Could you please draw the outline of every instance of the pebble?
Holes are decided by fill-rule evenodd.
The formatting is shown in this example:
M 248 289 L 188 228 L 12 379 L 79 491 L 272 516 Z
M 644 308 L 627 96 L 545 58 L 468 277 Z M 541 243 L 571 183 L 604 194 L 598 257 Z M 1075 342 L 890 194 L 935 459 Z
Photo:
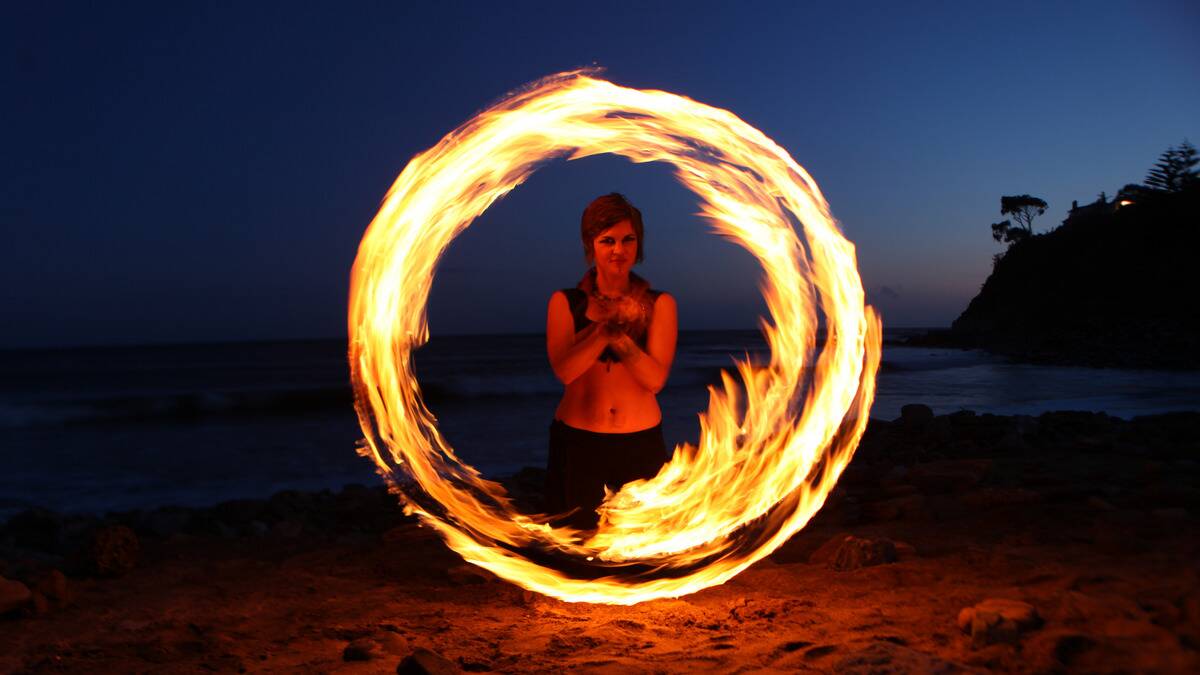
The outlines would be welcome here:
M 972 639 L 972 646 L 976 648 L 997 643 L 1018 643 L 1021 633 L 1040 627 L 1043 622 L 1036 609 L 1031 604 L 1016 600 L 993 598 L 961 610 L 957 618 L 960 629 L 970 634 Z

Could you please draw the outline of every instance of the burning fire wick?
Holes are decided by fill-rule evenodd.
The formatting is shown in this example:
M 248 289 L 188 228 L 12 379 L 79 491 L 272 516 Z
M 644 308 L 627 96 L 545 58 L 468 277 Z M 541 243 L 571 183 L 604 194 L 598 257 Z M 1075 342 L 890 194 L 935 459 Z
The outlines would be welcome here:
M 688 594 L 726 581 L 770 553 L 803 527 L 822 505 L 851 458 L 865 428 L 879 362 L 881 327 L 877 315 L 866 304 L 852 246 L 841 234 L 815 182 L 781 147 L 731 113 L 666 92 L 625 89 L 581 71 L 552 76 L 513 94 L 465 123 L 406 165 L 365 233 L 352 271 L 349 318 L 351 374 L 365 440 L 360 449 L 407 507 L 467 560 L 525 588 L 568 601 L 627 604 Z M 425 309 L 437 259 L 453 239 L 494 202 L 528 178 L 540 162 L 557 157 L 576 159 L 608 152 L 639 162 L 662 161 L 672 164 L 679 181 L 698 196 L 701 212 L 717 232 L 748 249 L 763 265 L 762 287 L 771 318 L 761 324 L 772 354 L 768 366 L 735 363 L 741 383 L 725 372 L 700 420 L 699 444 L 676 446 L 673 457 L 654 478 L 625 485 L 605 498 L 597 531 L 585 533 L 551 525 L 550 516 L 522 514 L 515 509 L 502 487 L 458 460 L 422 400 L 412 366 L 412 350 L 429 340 Z M 829 337 L 818 354 L 815 339 L 818 309 L 825 317 Z

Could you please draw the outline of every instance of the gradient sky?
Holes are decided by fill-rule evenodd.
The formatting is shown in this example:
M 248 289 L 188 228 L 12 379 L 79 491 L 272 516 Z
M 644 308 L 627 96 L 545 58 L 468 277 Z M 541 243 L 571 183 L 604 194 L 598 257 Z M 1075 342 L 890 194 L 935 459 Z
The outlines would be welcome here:
M 411 158 L 506 92 L 547 74 L 595 64 L 620 85 L 668 90 L 732 111 L 773 138 L 816 178 L 857 251 L 867 293 L 890 326 L 947 326 L 978 290 L 999 247 L 989 237 L 1002 194 L 1032 193 L 1051 204 L 1036 230 L 1061 223 L 1070 205 L 1142 180 L 1161 152 L 1187 138 L 1200 143 L 1200 10 L 1194 2 L 1064 3 L 821 3 L 592 3 L 565 10 L 562 3 L 200 3 L 38 3 L 8 9 L 0 32 L 5 97 L 0 191 L 2 347 L 324 337 L 344 335 L 348 274 L 361 235 L 390 184 Z M 638 271 L 679 298 L 681 328 L 752 328 L 762 310 L 756 261 L 695 218 L 696 200 L 661 167 L 608 156 L 547 165 L 454 241 L 440 265 L 428 311 L 432 333 L 542 331 L 546 301 L 552 289 L 573 285 L 584 270 L 578 237 L 579 215 L 590 198 L 616 189 L 642 208 L 647 228 L 647 261 Z

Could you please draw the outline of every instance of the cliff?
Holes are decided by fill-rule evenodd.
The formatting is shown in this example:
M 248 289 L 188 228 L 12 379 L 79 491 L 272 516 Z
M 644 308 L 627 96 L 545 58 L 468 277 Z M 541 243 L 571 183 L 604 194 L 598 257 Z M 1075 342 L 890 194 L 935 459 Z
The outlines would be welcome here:
M 1150 196 L 1117 209 L 1079 209 L 1058 228 L 1014 244 L 995 266 L 980 292 L 946 332 L 930 341 L 982 348 L 1026 361 L 1097 366 L 1192 369 L 1200 367 L 1200 347 L 1196 277 L 1200 251 L 1200 189 Z

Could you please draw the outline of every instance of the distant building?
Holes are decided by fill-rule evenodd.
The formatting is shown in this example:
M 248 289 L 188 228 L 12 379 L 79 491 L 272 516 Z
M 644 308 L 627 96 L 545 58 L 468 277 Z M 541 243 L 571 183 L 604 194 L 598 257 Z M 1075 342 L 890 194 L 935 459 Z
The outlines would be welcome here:
M 1109 201 L 1105 193 L 1101 193 L 1098 199 L 1094 202 L 1080 206 L 1077 201 L 1073 201 L 1072 206 L 1067 217 L 1063 222 L 1064 225 L 1086 221 L 1096 217 L 1111 213 L 1117 209 L 1120 205 L 1119 201 Z

